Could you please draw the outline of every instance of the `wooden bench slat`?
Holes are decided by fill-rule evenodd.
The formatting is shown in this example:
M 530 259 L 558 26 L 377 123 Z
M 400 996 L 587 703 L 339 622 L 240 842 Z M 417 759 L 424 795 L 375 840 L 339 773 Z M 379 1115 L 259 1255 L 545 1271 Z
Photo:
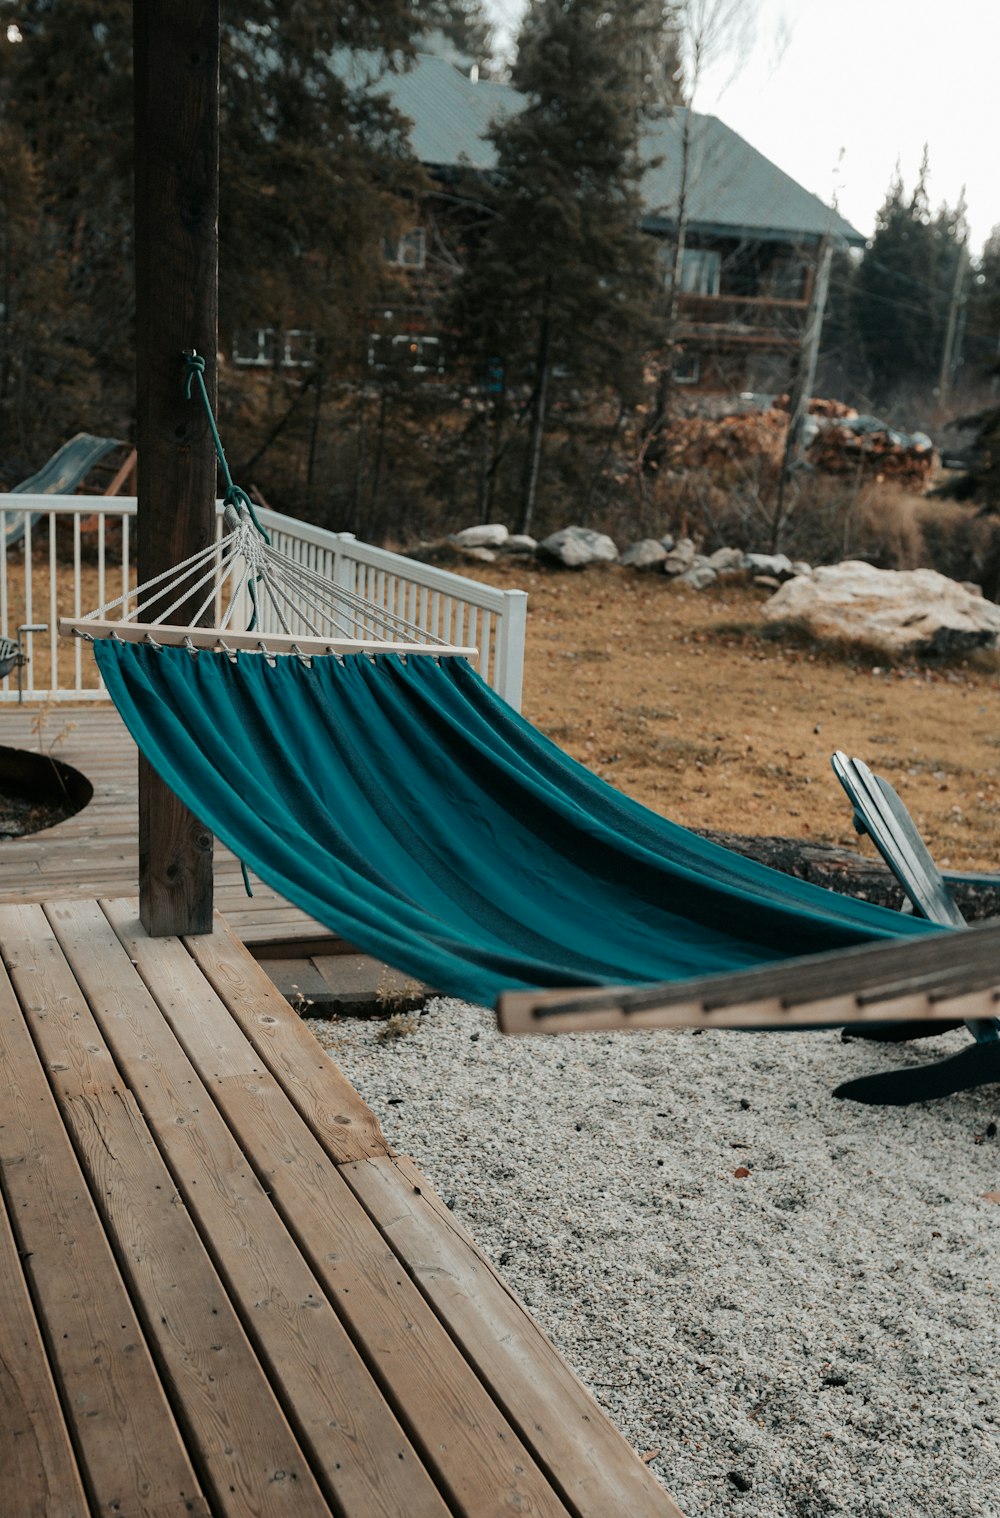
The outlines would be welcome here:
M 346 1179 L 404 1261 L 415 1280 L 577 1518 L 603 1518 L 616 1513 L 633 1518 L 682 1518 L 678 1509 L 586 1389 L 410 1159 L 399 1157 L 357 1162 L 343 1167 Z
M 185 1209 L 178 1205 L 174 1182 L 110 1053 L 40 907 L 0 907 L 0 942 L 4 960 L 22 1007 L 40 1009 L 35 1024 L 40 1055 L 47 1066 L 59 1109 L 88 1177 L 104 1225 L 150 1339 L 168 1377 L 193 1458 L 209 1484 L 215 1514 L 243 1518 L 248 1509 L 263 1517 L 329 1518 L 329 1509 L 266 1381 L 239 1320 Z
M 198 1074 L 170 1032 L 106 917 L 95 903 L 50 903 L 45 912 L 120 1069 L 128 1080 L 181 1193 L 303 1441 L 309 1446 L 317 1478 L 342 1518 L 446 1518 L 446 1508 L 324 1294 L 213 1103 Z
M 0 1167 L 20 1253 L 24 1257 L 51 1363 L 90 1492 L 98 1509 L 123 1515 L 168 1513 L 185 1509 L 208 1518 L 209 1511 L 198 1479 L 188 1458 L 138 1322 L 45 1077 L 8 975 L 0 970 L 0 1052 L 5 1084 L 4 1119 L 0 1132 Z
M 194 959 L 176 939 L 149 939 L 133 933 L 114 904 L 108 904 L 109 917 L 171 1027 L 191 1059 L 341 1317 L 384 1394 L 456 1513 L 472 1518 L 493 1518 L 512 1510 L 565 1518 L 567 1511 L 511 1425 L 500 1412 L 290 1099 L 249 1043 L 241 1056 L 234 1043 L 242 1036 L 225 1001 L 209 994 Z M 289 1010 L 241 946 L 219 933 L 185 941 L 216 971 L 253 1028 L 260 1026 L 254 1003 L 289 1029 Z M 289 1043 L 300 1059 L 309 1032 L 303 1027 Z M 330 1062 L 313 1039 L 312 1080 L 319 1062 Z M 276 1067 L 285 1068 L 283 1052 L 277 1048 Z M 318 1111 L 330 1112 L 330 1102 L 319 1100 Z

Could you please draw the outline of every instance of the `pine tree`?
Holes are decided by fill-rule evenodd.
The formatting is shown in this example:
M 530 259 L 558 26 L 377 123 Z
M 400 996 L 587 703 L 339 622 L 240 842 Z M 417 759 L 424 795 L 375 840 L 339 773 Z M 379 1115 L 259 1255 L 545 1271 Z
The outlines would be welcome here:
M 98 417 L 91 418 L 91 431 L 112 433 L 125 427 L 131 410 L 132 365 L 130 252 L 132 207 L 130 6 L 126 0 L 62 0 L 58 7 L 40 0 L 28 0 L 16 8 L 21 41 L 3 50 L 4 117 L 8 130 L 25 142 L 33 164 L 39 213 L 34 260 L 39 269 L 49 262 L 61 268 L 74 317 L 74 337 L 82 352 L 90 356 L 99 385 Z M 43 441 L 46 452 L 63 439 L 54 436 Z
M 481 0 L 426 0 L 422 9 L 426 28 L 439 30 L 454 46 L 463 57 L 488 72 L 494 44 L 493 27 Z
M 77 339 L 75 307 L 68 287 L 67 260 L 57 252 L 55 230 L 42 210 L 40 176 L 33 155 L 9 125 L 0 124 L 0 435 L 4 440 L 4 472 L 8 486 L 24 476 L 45 456 L 49 439 L 87 428 L 87 406 L 95 399 L 96 385 L 92 361 Z
M 630 29 L 637 7 L 625 5 L 610 9 L 599 0 L 532 0 L 523 20 L 511 82 L 525 97 L 524 108 L 491 131 L 497 155 L 495 184 L 483 233 L 472 249 L 459 292 L 458 325 L 481 362 L 502 365 L 509 387 L 528 397 L 529 427 L 519 525 L 527 532 L 535 510 L 543 445 L 554 388 L 567 403 L 574 391 L 594 397 L 610 392 L 625 406 L 641 396 L 644 350 L 652 336 L 656 279 L 655 247 L 640 229 L 639 162 L 635 58 Z
M 860 261 L 854 251 L 842 247 L 833 249 L 828 298 L 823 322 L 820 353 L 815 390 L 817 394 L 851 400 L 864 393 L 868 379 L 857 310 L 857 283 Z
M 971 282 L 965 337 L 966 368 L 973 382 L 1000 377 L 1000 226 L 993 229 L 984 246 Z
M 857 310 L 874 399 L 883 406 L 902 391 L 927 392 L 933 389 L 939 377 L 956 262 L 964 236 L 963 211 L 944 208 L 932 219 L 926 195 L 926 156 L 914 191 L 907 196 L 900 174 L 895 175 L 877 219 L 875 234 L 858 271 L 856 286 Z
M 373 81 L 404 60 L 422 20 L 418 8 L 404 0 L 350 0 L 337 8 L 312 0 L 289 6 L 276 0 L 237 0 L 224 8 L 222 33 L 220 323 L 224 347 L 239 326 L 309 329 L 315 334 L 319 356 L 334 364 L 360 342 L 360 313 L 380 288 L 383 240 L 406 210 L 406 197 L 423 181 L 409 153 L 406 123 L 393 112 Z M 0 95 L 5 115 L 27 143 L 40 174 L 40 194 L 55 254 L 65 260 L 80 342 L 91 355 L 102 386 L 100 431 L 130 414 L 132 385 L 131 278 L 131 5 L 122 0 L 25 0 L 17 6 L 22 43 L 4 48 Z

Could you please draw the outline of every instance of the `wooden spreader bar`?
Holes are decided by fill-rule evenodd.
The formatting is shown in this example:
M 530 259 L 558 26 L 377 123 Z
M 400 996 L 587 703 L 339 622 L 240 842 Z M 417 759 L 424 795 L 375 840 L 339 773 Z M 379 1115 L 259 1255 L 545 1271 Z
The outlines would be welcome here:
M 889 941 L 766 965 L 739 972 L 653 985 L 507 992 L 497 1000 L 499 1026 L 507 1033 L 534 1033 L 698 1026 L 773 1029 L 917 1019 L 948 1020 L 995 1017 L 1000 996 L 1000 922 L 986 922 L 959 933 L 948 930 L 918 938 Z
M 187 646 L 219 652 L 243 650 L 275 655 L 343 655 L 356 653 L 414 655 L 429 655 L 433 657 L 463 657 L 472 661 L 478 659 L 478 647 L 404 641 L 390 641 L 343 638 L 327 638 L 299 635 L 221 630 L 209 627 L 192 627 L 82 618 L 63 618 L 59 620 L 59 634 L 95 639 L 115 637 L 128 642 L 147 642 L 170 646 Z

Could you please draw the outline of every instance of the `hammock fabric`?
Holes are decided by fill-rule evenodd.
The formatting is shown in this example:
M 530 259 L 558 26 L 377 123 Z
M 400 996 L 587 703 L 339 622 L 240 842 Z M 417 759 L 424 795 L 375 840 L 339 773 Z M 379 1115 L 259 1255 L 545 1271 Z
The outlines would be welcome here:
M 110 639 L 94 644 L 102 676 L 129 730 L 153 766 L 184 803 L 269 885 L 351 943 L 443 992 L 477 1003 L 491 1003 L 503 990 L 678 980 L 935 929 L 932 925 L 790 878 L 704 840 L 624 797 L 560 751 L 496 695 L 464 660 L 382 655 L 302 660 L 129 644 Z

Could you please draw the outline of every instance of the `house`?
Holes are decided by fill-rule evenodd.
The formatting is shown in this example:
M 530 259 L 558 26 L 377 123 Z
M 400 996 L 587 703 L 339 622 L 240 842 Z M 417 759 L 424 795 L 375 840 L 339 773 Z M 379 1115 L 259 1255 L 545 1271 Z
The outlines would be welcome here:
M 686 208 L 675 381 L 701 388 L 768 390 L 773 375 L 779 387 L 787 382 L 790 352 L 798 350 L 812 295 L 818 247 L 825 236 L 841 247 L 864 247 L 865 238 L 842 217 L 790 177 L 717 118 L 679 109 L 646 134 L 642 157 L 651 164 L 643 180 L 644 228 L 663 243 L 665 271 L 672 266 L 682 184 Z M 420 314 L 459 257 L 461 208 L 450 202 L 447 189 L 472 172 L 488 175 L 496 163 L 493 146 L 486 135 L 492 122 L 519 109 L 521 97 L 509 84 L 479 78 L 475 66 L 444 50 L 421 52 L 408 72 L 385 76 L 384 87 L 395 106 L 412 122 L 411 143 L 442 192 L 426 200 L 417 223 L 390 256 L 406 274 L 411 296 L 409 316 L 392 312 L 393 337 L 413 341 L 416 360 L 429 367 Z
M 650 165 L 643 180 L 644 228 L 662 243 L 665 280 L 673 268 L 681 199 L 684 203 L 684 234 L 674 379 L 680 385 L 724 391 L 782 389 L 788 382 L 790 356 L 799 349 L 813 292 L 819 246 L 826 236 L 841 247 L 863 247 L 865 239 L 839 214 L 791 178 L 717 118 L 679 109 L 646 133 L 642 157 Z M 411 123 L 410 144 L 436 185 L 403 235 L 386 248 L 386 262 L 399 273 L 400 299 L 370 314 L 369 364 L 377 370 L 405 365 L 414 376 L 431 376 L 441 370 L 441 347 L 431 315 L 443 289 L 460 267 L 464 243 L 481 212 L 468 190 L 470 178 L 491 174 L 496 154 L 487 134 L 493 122 L 519 109 L 523 98 L 508 83 L 478 78 L 478 69 L 437 36 L 404 73 L 385 73 L 375 85 Z M 241 365 L 292 365 L 309 362 L 308 333 L 283 333 L 280 353 L 270 328 L 238 335 L 233 357 Z M 344 53 L 334 64 L 364 83 L 371 79 L 372 57 Z

